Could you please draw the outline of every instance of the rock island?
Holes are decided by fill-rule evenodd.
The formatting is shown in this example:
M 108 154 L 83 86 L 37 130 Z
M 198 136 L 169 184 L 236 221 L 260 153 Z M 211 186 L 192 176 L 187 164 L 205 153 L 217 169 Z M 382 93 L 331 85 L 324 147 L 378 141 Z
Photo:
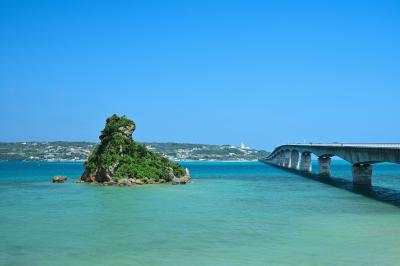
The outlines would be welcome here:
M 83 174 L 80 179 L 80 182 L 99 183 L 106 185 L 114 185 L 125 186 L 147 184 L 169 183 L 174 184 L 185 184 L 191 181 L 191 178 L 188 169 L 184 169 L 178 164 L 162 156 L 148 150 L 144 144 L 137 143 L 132 139 L 132 135 L 136 128 L 135 122 L 124 116 L 118 116 L 114 114 L 107 119 L 105 127 L 100 136 L 100 143 L 95 148 L 84 165 L 85 169 Z

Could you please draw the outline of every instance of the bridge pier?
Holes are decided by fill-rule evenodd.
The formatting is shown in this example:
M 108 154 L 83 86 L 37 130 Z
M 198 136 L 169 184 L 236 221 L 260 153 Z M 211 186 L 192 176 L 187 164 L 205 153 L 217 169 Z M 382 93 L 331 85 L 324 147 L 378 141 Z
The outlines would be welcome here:
M 318 158 L 319 166 L 319 175 L 321 176 L 330 177 L 331 173 L 331 158 L 327 156 L 322 156 Z
M 279 166 L 284 167 L 285 165 L 285 160 L 282 156 L 279 161 Z
M 284 157 L 284 167 L 289 168 L 291 168 L 291 153 L 288 149 L 286 152 L 285 150 Z
M 373 165 L 367 164 L 354 164 L 352 168 L 353 182 L 353 184 L 357 185 L 370 186 L 371 186 L 372 166 Z
M 277 156 L 278 166 L 279 166 L 283 167 L 283 163 L 284 165 L 283 160 L 284 160 L 282 152 L 280 151 Z
M 301 154 L 300 167 L 300 171 L 307 172 L 311 173 L 312 171 L 312 165 L 311 154 L 308 152 L 302 152 Z
M 297 170 L 299 170 L 300 161 L 299 158 L 299 152 L 295 150 L 294 150 L 292 151 L 291 152 L 291 168 Z

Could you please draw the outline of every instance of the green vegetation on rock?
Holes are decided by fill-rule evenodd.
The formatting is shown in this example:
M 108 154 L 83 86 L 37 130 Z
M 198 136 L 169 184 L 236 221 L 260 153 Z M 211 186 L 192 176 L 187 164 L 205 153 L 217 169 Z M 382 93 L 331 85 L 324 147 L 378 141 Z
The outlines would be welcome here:
M 97 145 L 85 163 L 85 171 L 80 180 L 87 182 L 110 182 L 128 178 L 143 179 L 151 179 L 156 180 L 163 179 L 170 182 L 174 177 L 181 177 L 185 175 L 185 170 L 181 166 L 158 154 L 152 152 L 147 149 L 145 145 L 137 143 L 132 139 L 132 135 L 136 127 L 134 122 L 124 116 L 114 115 L 108 118 L 104 129 L 101 133 L 100 138 L 101 143 Z

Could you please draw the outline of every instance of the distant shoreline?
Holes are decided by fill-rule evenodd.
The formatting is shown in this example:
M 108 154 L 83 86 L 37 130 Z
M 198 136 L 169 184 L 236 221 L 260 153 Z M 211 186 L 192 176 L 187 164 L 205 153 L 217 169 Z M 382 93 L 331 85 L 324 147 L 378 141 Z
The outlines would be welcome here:
M 183 163 L 188 162 L 217 162 L 222 163 L 220 162 L 229 163 L 234 163 L 241 162 L 245 163 L 250 162 L 258 162 L 258 160 L 186 160 L 182 161 L 174 161 L 178 163 L 183 162 Z
M 66 142 L 60 141 L 58 142 L 32 142 L 10 143 L 4 143 L 0 142 L 0 161 L 28 161 L 37 162 L 41 161 L 50 162 L 79 162 L 87 160 L 97 144 L 93 143 L 79 142 Z M 252 149 L 248 147 L 244 147 L 244 144 L 239 147 L 231 145 L 222 145 L 167 143 L 150 143 L 142 143 L 151 151 L 159 154 L 171 160 L 178 161 L 232 161 L 236 162 L 241 161 L 255 161 L 269 155 L 267 151 Z
M 182 161 L 174 161 L 177 163 L 194 163 L 199 162 L 199 163 L 203 162 L 210 163 L 216 162 L 214 163 L 243 163 L 254 162 L 258 162 L 258 160 L 186 160 Z M 30 161 L 6 160 L 2 160 L 4 161 L 0 161 L 0 163 L 7 162 L 14 162 L 31 163 L 35 163 L 33 162 L 40 163 L 84 163 L 84 161 L 71 160 L 53 161 Z

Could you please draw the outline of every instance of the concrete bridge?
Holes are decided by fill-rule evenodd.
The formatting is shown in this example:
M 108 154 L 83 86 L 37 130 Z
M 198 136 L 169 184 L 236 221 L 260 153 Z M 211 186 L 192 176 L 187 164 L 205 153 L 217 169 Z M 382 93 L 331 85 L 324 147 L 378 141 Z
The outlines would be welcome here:
M 277 147 L 273 152 L 266 157 L 259 160 L 265 163 L 276 165 L 285 168 L 296 170 L 300 172 L 311 173 L 312 169 L 311 154 L 317 155 L 318 159 L 320 176 L 329 177 L 331 174 L 331 157 L 337 156 L 352 164 L 353 184 L 371 186 L 372 168 L 372 164 L 383 162 L 400 163 L 400 144 L 289 144 Z

